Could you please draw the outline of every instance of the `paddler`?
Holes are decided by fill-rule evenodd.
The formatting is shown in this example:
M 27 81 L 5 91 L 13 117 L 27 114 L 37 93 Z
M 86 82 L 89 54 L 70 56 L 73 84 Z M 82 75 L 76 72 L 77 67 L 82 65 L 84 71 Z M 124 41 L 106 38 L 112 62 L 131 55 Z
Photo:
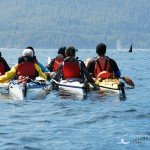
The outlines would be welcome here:
M 30 49 L 25 49 L 23 52 L 23 53 L 22 57 L 19 57 L 18 62 L 18 64 L 17 64 L 11 68 L 12 69 L 4 74 L 5 75 L 0 76 L 0 83 L 4 83 L 9 81 L 11 79 L 15 77 L 15 79 L 19 79 L 21 77 L 26 77 L 30 79 L 35 79 L 35 77 L 39 76 L 43 78 L 43 79 L 47 79 L 47 77 L 42 71 L 40 67 L 35 61 L 33 55 L 33 51 Z
M 1 51 L 0 53 L 0 76 L 6 74 L 4 73 L 10 70 L 10 68 L 7 62 L 2 56 Z
M 66 47 L 65 46 L 61 47 L 58 49 L 58 53 L 56 57 L 51 60 L 53 61 L 49 62 L 51 63 L 46 66 L 49 71 L 52 72 L 57 72 L 58 69 L 60 64 L 63 62 L 66 56 L 65 55 L 65 51 Z
M 65 51 L 66 58 L 65 58 L 63 63 L 60 66 L 55 76 L 54 75 L 54 79 L 57 81 L 60 81 L 61 77 L 63 79 L 76 78 L 80 79 L 84 82 L 85 80 L 87 80 L 91 83 L 94 83 L 94 79 L 93 81 L 92 77 L 87 70 L 85 65 L 83 61 L 79 60 L 75 57 L 76 55 L 76 51 L 78 51 L 75 47 L 71 46 L 70 46 L 66 48 Z M 86 77 L 86 79 L 84 78 Z
M 40 67 L 42 71 L 43 72 L 47 74 L 48 74 L 49 70 L 45 67 L 44 66 L 43 64 L 38 61 L 36 57 L 34 48 L 30 46 L 29 46 L 25 49 L 31 49 L 33 52 L 33 57 L 35 61 Z
M 98 78 L 104 80 L 102 79 L 111 78 L 113 76 L 114 78 L 114 76 L 119 78 L 121 75 L 121 73 L 116 62 L 112 59 L 105 55 L 106 53 L 106 45 L 103 43 L 99 43 L 101 44 L 98 44 L 96 48 L 96 52 L 98 55 L 98 56 L 90 60 L 89 61 L 87 65 L 87 69 L 90 74 L 95 78 Z

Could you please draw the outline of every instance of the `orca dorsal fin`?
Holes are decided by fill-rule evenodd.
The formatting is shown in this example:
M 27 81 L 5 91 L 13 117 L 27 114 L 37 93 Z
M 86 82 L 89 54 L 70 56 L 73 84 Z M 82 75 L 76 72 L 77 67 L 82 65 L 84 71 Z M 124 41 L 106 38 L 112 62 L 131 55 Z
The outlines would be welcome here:
M 132 52 L 132 46 L 131 44 L 129 51 L 130 52 Z

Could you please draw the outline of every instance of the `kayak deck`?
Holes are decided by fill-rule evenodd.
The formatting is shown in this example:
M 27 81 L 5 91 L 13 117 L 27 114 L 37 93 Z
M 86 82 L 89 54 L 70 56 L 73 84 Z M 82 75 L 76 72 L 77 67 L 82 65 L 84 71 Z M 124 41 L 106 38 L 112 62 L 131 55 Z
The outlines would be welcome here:
M 18 83 L 16 79 L 16 82 L 15 80 L 11 82 L 9 86 L 9 94 L 11 99 L 18 100 L 25 100 L 30 99 L 28 100 L 42 99 L 46 97 L 46 96 L 49 92 L 51 88 L 50 89 L 50 85 L 45 82 L 37 82 L 36 80 L 32 82 L 24 83 Z
M 105 79 L 101 81 L 97 80 L 96 79 L 95 83 L 99 88 L 100 86 L 100 91 L 109 91 L 117 93 L 122 97 L 125 97 L 125 94 L 124 83 L 119 80 L 118 78 L 113 79 L 109 78 L 111 79 Z
M 78 79 L 74 78 L 71 79 L 63 80 L 62 79 L 59 83 L 59 88 L 61 95 L 62 93 L 66 94 L 66 93 L 81 97 L 81 96 L 85 96 L 87 93 L 87 86 Z

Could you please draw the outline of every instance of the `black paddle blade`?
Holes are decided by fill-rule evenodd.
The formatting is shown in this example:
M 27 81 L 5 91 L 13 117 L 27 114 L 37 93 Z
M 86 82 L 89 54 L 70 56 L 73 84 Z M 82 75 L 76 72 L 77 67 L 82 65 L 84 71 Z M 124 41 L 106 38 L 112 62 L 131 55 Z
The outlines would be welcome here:
M 133 87 L 134 87 L 134 82 L 128 77 L 125 76 L 121 78 L 129 85 Z

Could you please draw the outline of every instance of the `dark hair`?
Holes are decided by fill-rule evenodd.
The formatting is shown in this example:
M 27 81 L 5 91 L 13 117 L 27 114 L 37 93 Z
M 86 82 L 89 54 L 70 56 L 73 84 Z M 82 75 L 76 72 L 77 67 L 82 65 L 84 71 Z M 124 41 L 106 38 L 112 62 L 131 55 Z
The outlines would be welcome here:
M 106 45 L 103 43 L 101 43 L 97 45 L 96 49 L 96 53 L 99 55 L 104 55 L 106 52 Z
M 2 55 L 0 51 L 0 53 L 0 58 Z
M 66 56 L 74 56 L 76 52 L 77 51 L 78 51 L 75 47 L 71 46 L 67 47 L 69 48 L 66 48 L 65 52 Z
M 30 47 L 26 47 L 26 49 L 31 49 L 33 52 L 33 56 L 35 56 L 35 52 L 33 47 L 29 46 Z
M 62 54 L 65 58 L 65 51 L 66 47 L 64 46 L 65 47 L 60 47 L 58 50 L 58 54 Z

